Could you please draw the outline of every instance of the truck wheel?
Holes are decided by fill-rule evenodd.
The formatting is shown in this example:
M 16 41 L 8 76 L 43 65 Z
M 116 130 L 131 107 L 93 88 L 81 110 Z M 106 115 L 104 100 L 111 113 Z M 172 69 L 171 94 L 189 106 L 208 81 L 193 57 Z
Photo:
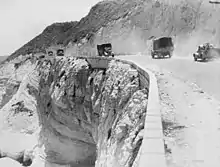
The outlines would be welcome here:
M 194 61 L 197 61 L 197 59 L 198 58 L 194 57 Z

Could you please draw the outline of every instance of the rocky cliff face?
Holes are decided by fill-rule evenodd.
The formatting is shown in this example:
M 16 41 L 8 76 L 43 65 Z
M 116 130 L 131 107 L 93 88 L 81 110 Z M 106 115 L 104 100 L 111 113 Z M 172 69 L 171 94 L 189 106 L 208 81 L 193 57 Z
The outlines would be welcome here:
M 112 60 L 106 69 L 98 69 L 92 68 L 89 62 L 84 58 L 64 58 L 55 60 L 47 59 L 43 61 L 39 61 L 32 64 L 34 68 L 29 69 L 29 73 L 25 75 L 20 84 L 18 90 L 14 92 L 13 98 L 7 98 L 8 102 L 3 107 L 0 112 L 2 120 L 1 126 L 6 132 L 1 134 L 2 138 L 0 148 L 2 157 L 6 156 L 33 167 L 38 167 L 42 166 L 46 163 L 52 166 L 59 163 L 59 165 L 109 167 L 115 166 L 122 167 L 126 167 L 136 166 L 138 161 L 138 154 L 142 142 L 144 125 L 148 95 L 148 90 L 141 86 L 139 73 L 129 65 L 116 60 Z M 7 144 L 5 139 L 16 134 L 24 142 L 18 149 L 14 143 Z M 16 70 L 20 70 L 31 61 L 28 60 Z M 7 147 L 13 147 L 12 151 Z

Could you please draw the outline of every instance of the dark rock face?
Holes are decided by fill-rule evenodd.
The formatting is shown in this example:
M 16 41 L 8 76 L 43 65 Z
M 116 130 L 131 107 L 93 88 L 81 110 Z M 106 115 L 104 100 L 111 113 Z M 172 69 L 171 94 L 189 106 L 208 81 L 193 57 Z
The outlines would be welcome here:
M 76 166 L 79 167 L 136 167 L 138 163 L 143 135 L 144 124 L 148 98 L 148 92 L 143 85 L 143 77 L 138 70 L 128 64 L 123 63 L 117 60 L 111 60 L 108 65 L 105 61 L 98 61 L 91 65 L 92 61 L 85 58 L 69 58 L 65 57 L 60 59 L 55 59 L 45 58 L 44 60 L 24 61 L 22 65 L 15 69 L 16 74 L 15 81 L 20 81 L 19 88 L 8 98 L 3 97 L 9 101 L 2 108 L 0 114 L 0 158 L 7 157 L 15 160 L 26 166 L 37 167 L 51 166 L 64 167 Z M 5 71 L 13 66 L 13 62 L 5 67 Z M 15 138 L 18 142 L 13 142 Z
M 106 71 L 91 68 L 85 59 L 70 59 L 61 59 L 55 65 L 45 60 L 38 68 L 41 75 L 38 92 L 35 95 L 37 99 L 37 108 L 40 119 L 40 123 L 42 127 L 40 133 L 42 146 L 44 146 L 44 156 L 47 161 L 60 164 L 69 164 L 105 166 L 132 166 L 138 152 L 142 140 L 147 101 L 148 92 L 144 89 L 140 89 L 138 71 L 130 73 L 129 70 L 132 69 L 129 65 L 114 61 L 111 61 Z

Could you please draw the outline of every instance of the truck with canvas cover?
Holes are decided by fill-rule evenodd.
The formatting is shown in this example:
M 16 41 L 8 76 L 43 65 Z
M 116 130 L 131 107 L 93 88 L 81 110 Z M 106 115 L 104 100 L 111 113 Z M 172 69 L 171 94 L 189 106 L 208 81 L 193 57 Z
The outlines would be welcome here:
M 47 55 L 48 53 L 48 56 L 53 56 L 53 54 L 54 56 L 53 51 L 48 51 Z
M 57 56 L 64 56 L 64 49 L 58 49 L 57 52 Z
M 165 58 L 167 55 L 170 59 L 171 58 L 173 53 L 174 47 L 173 42 L 171 37 L 159 37 L 161 38 L 153 39 L 153 47 L 151 53 L 152 58 L 157 58 L 155 57 L 161 58 Z
M 98 56 L 110 57 L 114 57 L 114 55 L 112 51 L 112 47 L 111 43 L 107 43 L 105 44 L 97 45 Z

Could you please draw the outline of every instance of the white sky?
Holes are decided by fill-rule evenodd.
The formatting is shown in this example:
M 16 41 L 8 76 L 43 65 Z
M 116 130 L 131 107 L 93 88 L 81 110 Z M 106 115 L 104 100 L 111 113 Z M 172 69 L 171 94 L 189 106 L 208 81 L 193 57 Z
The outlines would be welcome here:
M 44 30 L 47 26 L 55 22 L 74 21 L 79 21 L 83 17 L 87 15 L 91 7 L 101 0 L 0 0 L 0 22 L 1 20 L 0 29 L 0 56 L 6 55 L 10 54 L 22 46 Z

